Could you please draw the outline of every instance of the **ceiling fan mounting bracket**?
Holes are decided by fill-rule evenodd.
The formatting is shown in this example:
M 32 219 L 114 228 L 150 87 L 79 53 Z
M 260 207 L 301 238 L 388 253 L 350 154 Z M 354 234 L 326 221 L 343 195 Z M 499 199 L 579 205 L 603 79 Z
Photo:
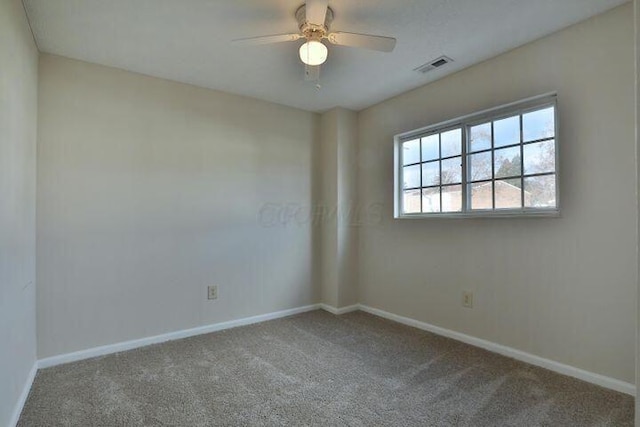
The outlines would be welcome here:
M 306 18 L 306 4 L 304 4 L 296 10 L 295 17 L 298 22 L 300 31 L 307 40 L 314 40 L 319 41 L 327 36 L 329 29 L 334 17 L 333 10 L 328 6 L 324 23 L 311 23 Z

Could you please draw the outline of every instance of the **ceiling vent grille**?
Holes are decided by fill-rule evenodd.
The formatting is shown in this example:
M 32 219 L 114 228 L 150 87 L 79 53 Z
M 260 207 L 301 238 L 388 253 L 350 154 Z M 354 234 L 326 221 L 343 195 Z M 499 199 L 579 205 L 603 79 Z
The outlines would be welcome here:
M 435 59 L 414 69 L 414 71 L 421 73 L 426 73 L 435 69 L 442 67 L 447 64 L 453 62 L 453 60 L 446 56 L 442 56 Z

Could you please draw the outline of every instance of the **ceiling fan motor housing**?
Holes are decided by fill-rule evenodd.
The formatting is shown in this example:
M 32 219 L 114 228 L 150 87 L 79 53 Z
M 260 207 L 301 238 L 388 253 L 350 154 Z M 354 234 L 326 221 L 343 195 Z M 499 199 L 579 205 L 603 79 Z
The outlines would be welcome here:
M 296 19 L 299 25 L 300 30 L 307 40 L 314 40 L 319 41 L 327 36 L 329 29 L 334 17 L 333 10 L 328 6 L 324 23 L 311 23 L 306 18 L 306 5 L 302 5 L 297 10 L 295 14 Z

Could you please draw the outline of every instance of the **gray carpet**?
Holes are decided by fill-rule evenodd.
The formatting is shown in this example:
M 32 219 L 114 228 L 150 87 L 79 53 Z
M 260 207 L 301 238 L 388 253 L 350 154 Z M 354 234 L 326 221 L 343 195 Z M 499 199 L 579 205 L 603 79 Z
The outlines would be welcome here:
M 563 376 L 457 342 L 360 312 L 335 316 L 320 310 L 296 316 L 167 343 L 46 369 L 39 371 L 18 426 L 226 426 L 271 425 L 365 426 L 378 425 L 415 426 L 633 426 L 633 401 L 631 397 Z

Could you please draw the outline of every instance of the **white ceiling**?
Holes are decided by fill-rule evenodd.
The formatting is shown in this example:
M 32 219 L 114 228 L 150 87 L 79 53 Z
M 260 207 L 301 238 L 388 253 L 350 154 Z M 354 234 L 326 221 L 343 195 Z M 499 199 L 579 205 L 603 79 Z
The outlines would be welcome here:
M 312 111 L 322 111 L 338 106 L 359 110 L 531 41 L 626 2 L 626 0 L 329 0 L 335 14 L 332 30 L 392 36 L 398 39 L 396 48 L 391 54 L 329 45 L 329 56 L 321 72 L 321 90 L 303 79 L 303 66 L 297 57 L 297 50 L 302 41 L 263 46 L 238 46 L 231 43 L 233 39 L 298 31 L 294 13 L 304 0 L 23 0 L 40 50 L 45 52 L 279 103 Z M 439 70 L 423 75 L 411 70 L 443 54 L 453 58 L 455 62 Z

